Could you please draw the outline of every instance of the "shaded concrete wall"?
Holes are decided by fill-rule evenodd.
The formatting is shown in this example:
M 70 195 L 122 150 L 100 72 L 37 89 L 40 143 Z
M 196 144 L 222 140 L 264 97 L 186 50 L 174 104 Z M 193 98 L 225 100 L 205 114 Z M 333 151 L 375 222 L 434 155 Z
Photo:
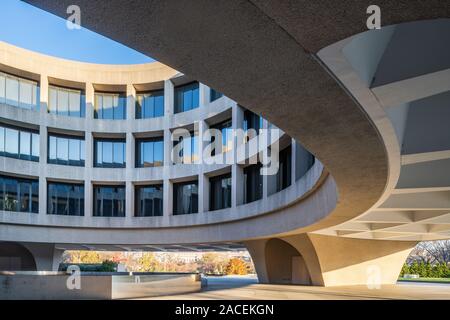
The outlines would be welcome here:
M 0 271 L 8 271 L 15 270 L 28 271 L 32 271 L 36 270 L 36 263 L 31 252 L 23 246 L 17 243 L 4 242 L 0 242 Z

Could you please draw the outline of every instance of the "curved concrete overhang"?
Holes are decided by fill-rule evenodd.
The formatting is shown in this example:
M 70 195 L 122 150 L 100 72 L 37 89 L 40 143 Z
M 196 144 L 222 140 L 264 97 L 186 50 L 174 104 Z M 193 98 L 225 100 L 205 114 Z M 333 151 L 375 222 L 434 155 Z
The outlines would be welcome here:
M 298 140 L 320 160 L 331 174 L 338 188 L 339 201 L 331 214 L 317 223 L 295 231 L 302 232 L 316 230 L 343 222 L 355 217 L 371 208 L 383 194 L 388 183 L 389 172 L 387 155 L 384 143 L 378 131 L 364 110 L 341 86 L 315 56 L 315 49 L 309 52 L 298 33 L 309 39 L 314 36 L 310 21 L 298 16 L 303 9 L 319 19 L 321 11 L 329 11 L 332 7 L 321 1 L 309 7 L 304 2 L 271 2 L 262 4 L 256 1 L 218 2 L 204 1 L 181 4 L 177 1 L 161 3 L 156 1 L 131 3 L 128 7 L 80 1 L 79 5 L 83 16 L 83 25 L 151 56 L 219 90 L 237 102 L 260 114 Z M 64 17 L 68 1 L 62 1 L 57 4 L 44 0 L 27 1 Z M 318 32 L 312 40 L 318 50 L 325 45 L 316 39 L 321 39 L 322 32 Z M 314 25 L 331 27 L 329 22 L 314 21 Z M 357 28 L 361 30 L 366 26 L 363 19 Z M 367 6 L 357 17 L 365 16 Z M 140 19 L 142 12 L 146 13 L 146 19 Z M 351 5 L 344 2 L 343 7 L 347 8 Z M 272 10 L 272 6 L 284 11 Z M 282 16 L 290 19 L 281 21 Z M 347 29 L 348 25 L 338 26 Z
M 313 204 L 318 213 L 323 203 L 332 203 L 328 197 L 338 195 L 336 206 L 325 205 L 332 213 L 313 217 L 293 214 L 292 219 L 304 219 L 295 223 L 286 215 L 282 219 L 266 221 L 270 226 L 257 225 L 266 231 L 257 235 L 252 228 L 256 226 L 249 222 L 237 239 L 284 235 L 321 230 L 349 221 L 376 207 L 388 197 L 399 174 L 399 165 L 394 157 L 399 148 L 391 140 L 392 129 L 387 122 L 377 117 L 379 109 L 366 108 L 325 62 L 318 53 L 321 49 L 348 37 L 366 30 L 367 8 L 371 3 L 367 1 L 344 1 L 337 7 L 326 1 L 305 2 L 289 1 L 251 1 L 223 2 L 199 1 L 186 3 L 150 1 L 146 2 L 134 1 L 125 6 L 81 0 L 77 3 L 81 7 L 83 25 L 151 56 L 219 90 L 237 102 L 260 114 L 299 141 L 320 160 L 331 174 L 314 194 L 301 202 L 316 201 L 316 195 L 326 202 Z M 383 26 L 410 21 L 447 17 L 450 13 L 448 5 L 437 0 L 425 3 L 421 1 L 381 1 L 377 4 L 382 8 Z M 212 226 L 202 235 L 193 235 L 198 229 L 182 230 L 175 242 L 185 243 L 192 239 L 206 239 L 205 235 L 215 228 L 213 238 L 235 240 L 233 232 L 225 236 L 228 224 Z M 28 2 L 65 17 L 70 1 L 28 0 Z M 262 217 L 275 217 L 271 214 Z M 329 193 L 322 193 L 327 188 Z M 146 19 L 142 19 L 144 11 Z

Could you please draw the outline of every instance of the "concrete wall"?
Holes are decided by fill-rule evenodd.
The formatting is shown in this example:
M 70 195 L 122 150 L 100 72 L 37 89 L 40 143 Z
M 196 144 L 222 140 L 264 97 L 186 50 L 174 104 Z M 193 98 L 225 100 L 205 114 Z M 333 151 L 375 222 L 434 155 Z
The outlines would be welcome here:
M 115 299 L 122 299 L 148 297 L 195 292 L 201 290 L 201 282 L 199 276 L 195 274 L 136 274 L 132 276 L 126 275 L 96 274 L 90 273 L 82 274 L 80 279 L 80 289 L 68 289 L 67 282 L 71 282 L 68 275 L 61 273 L 32 273 L 28 274 L 24 273 L 18 273 L 16 274 L 0 274 L 0 299 L 11 300 L 45 300 L 100 299 L 104 300 Z

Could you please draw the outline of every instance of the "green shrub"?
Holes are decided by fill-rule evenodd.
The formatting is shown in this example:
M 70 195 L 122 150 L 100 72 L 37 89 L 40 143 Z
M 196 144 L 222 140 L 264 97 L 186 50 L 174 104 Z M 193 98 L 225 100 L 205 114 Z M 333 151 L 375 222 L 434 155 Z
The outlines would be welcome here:
M 404 264 L 400 273 L 400 277 L 402 277 L 406 274 L 417 274 L 421 277 L 426 278 L 450 278 L 450 268 L 448 264 L 444 263 L 438 263 L 433 265 L 429 263 L 419 262 L 415 261 L 410 265 Z
M 117 267 L 117 264 L 114 262 L 110 260 L 104 260 L 101 265 L 100 271 L 101 270 L 103 272 L 115 272 Z

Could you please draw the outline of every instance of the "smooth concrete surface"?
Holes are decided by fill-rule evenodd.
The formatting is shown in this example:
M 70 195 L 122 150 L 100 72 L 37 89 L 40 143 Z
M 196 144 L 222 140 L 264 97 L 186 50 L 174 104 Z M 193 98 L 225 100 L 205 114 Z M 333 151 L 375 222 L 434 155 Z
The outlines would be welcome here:
M 412 241 L 384 241 L 360 239 L 354 239 L 313 234 L 303 234 L 287 237 L 249 241 L 245 243 L 253 259 L 260 283 L 294 284 L 296 283 L 323 286 L 361 285 L 378 284 L 395 284 L 403 264 L 409 254 L 417 243 Z
M 171 300 L 219 300 L 223 299 L 236 300 L 341 300 L 380 300 L 390 299 L 410 300 L 439 299 L 450 300 L 450 285 L 400 283 L 396 285 L 383 285 L 378 289 L 368 289 L 367 286 L 349 286 L 327 287 L 263 284 L 258 284 L 255 277 L 243 276 L 229 276 L 225 277 L 207 277 L 208 285 L 201 292 L 185 295 L 163 296 L 148 299 Z
M 0 299 L 13 300 L 44 300 L 99 299 L 103 300 L 116 299 L 124 299 L 146 297 L 152 297 L 162 295 L 185 294 L 199 291 L 201 287 L 200 277 L 196 274 L 169 273 L 136 273 L 132 275 L 115 273 L 94 273 L 92 272 L 82 273 L 80 277 L 80 289 L 69 289 L 66 283 L 75 284 L 73 276 L 58 272 L 37 273 L 33 272 L 0 272 Z

